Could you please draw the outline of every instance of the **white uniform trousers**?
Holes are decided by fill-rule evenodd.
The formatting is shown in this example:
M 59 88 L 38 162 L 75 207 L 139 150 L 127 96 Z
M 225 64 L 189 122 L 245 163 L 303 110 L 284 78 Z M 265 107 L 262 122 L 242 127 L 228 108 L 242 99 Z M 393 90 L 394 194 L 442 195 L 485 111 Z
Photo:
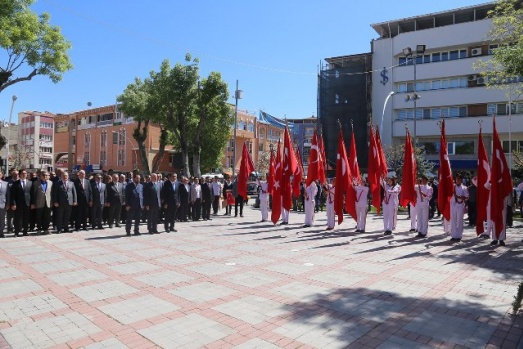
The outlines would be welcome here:
M 384 202 L 383 203 L 383 214 L 384 230 L 387 231 L 393 231 L 395 228 L 397 209 L 397 205 L 393 202 L 389 202 L 388 204 Z
M 365 201 L 363 205 L 359 204 L 361 205 L 356 204 L 357 222 L 357 230 L 365 230 L 366 223 L 367 209 L 367 205 Z
M 451 212 L 450 227 L 450 233 L 451 237 L 457 239 L 461 239 L 463 234 L 463 226 L 464 220 L 465 204 L 463 203 L 451 202 L 451 206 L 450 208 Z
M 417 230 L 417 213 L 418 211 L 416 206 L 415 206 L 411 203 L 409 203 L 409 212 L 411 224 L 410 228 L 416 230 Z
M 267 193 L 260 193 L 259 197 L 260 201 L 260 207 L 261 211 L 262 221 L 267 221 L 268 219 L 268 211 L 269 197 Z
M 327 227 L 333 229 L 335 225 L 335 217 L 334 206 L 334 202 L 330 203 L 327 199 L 326 205 L 327 223 Z
M 310 200 L 305 199 L 305 209 L 304 207 L 305 217 L 304 224 L 307 225 L 311 226 L 314 224 L 315 212 L 315 200 L 312 198 L 308 199 Z
M 416 228 L 418 232 L 419 233 L 423 235 L 427 235 L 428 231 L 429 211 L 429 204 L 428 200 L 423 201 L 425 202 L 418 202 L 415 207 L 416 214 L 417 220 L 417 224 Z M 412 210 L 412 206 L 411 209 Z
M 281 218 L 282 216 L 282 222 L 287 223 L 289 222 L 289 211 L 282 207 Z

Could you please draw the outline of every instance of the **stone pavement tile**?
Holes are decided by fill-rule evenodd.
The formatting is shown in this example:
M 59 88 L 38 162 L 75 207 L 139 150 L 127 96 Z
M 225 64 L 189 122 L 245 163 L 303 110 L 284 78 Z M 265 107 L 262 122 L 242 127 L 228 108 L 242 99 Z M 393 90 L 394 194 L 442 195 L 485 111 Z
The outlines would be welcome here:
M 316 348 L 343 348 L 359 338 L 372 328 L 366 326 L 344 321 L 339 319 L 333 319 L 326 315 L 318 314 L 316 316 L 308 317 L 298 317 L 294 318 L 288 323 L 274 330 L 274 332 L 280 334 Z
M 9 328 L 0 330 L 0 334 L 2 334 L 8 343 L 14 348 L 50 348 L 66 342 L 84 337 L 102 331 L 98 327 L 81 314 L 77 313 L 69 313 L 65 315 L 48 318 L 34 322 L 30 321 L 21 321 Z
M 114 297 L 122 296 L 132 294 L 138 292 L 138 290 L 120 281 L 110 281 L 72 289 L 70 291 L 82 299 L 87 302 L 92 302 L 107 299 Z
M 0 299 L 10 296 L 23 294 L 36 291 L 39 291 L 43 289 L 39 284 L 32 280 L 26 279 L 21 279 L 13 281 L 5 282 L 0 283 Z
M 100 342 L 91 344 L 84 347 L 82 348 L 87 349 L 127 349 L 129 348 L 117 339 L 116 338 L 112 338 Z
M 308 276 L 308 278 L 313 280 L 322 282 L 336 288 L 347 287 L 356 284 L 361 281 L 366 279 L 366 277 L 362 275 L 357 275 L 356 273 L 346 270 L 332 270 L 328 271 L 322 271 Z
M 476 296 L 469 295 L 459 292 L 450 291 L 446 293 L 440 298 L 434 301 L 433 305 L 445 309 L 454 310 L 458 309 L 461 311 L 478 316 L 482 316 L 491 319 L 501 319 L 507 306 L 496 299 L 492 299 L 482 296 L 478 296 L 479 291 L 475 290 Z
M 395 278 L 399 278 L 410 282 L 423 283 L 421 284 L 433 285 L 438 284 L 442 282 L 448 278 L 448 274 L 438 273 L 436 272 L 428 273 L 422 270 L 419 271 L 406 269 L 388 275 Z
M 197 314 L 191 314 L 184 317 L 176 319 L 138 331 L 143 336 L 150 340 L 158 346 L 166 348 L 200 348 L 204 346 L 227 336 L 235 331 L 229 327 L 207 318 L 201 316 Z
M 9 321 L 21 319 L 39 314 L 41 314 L 66 308 L 68 306 L 53 295 L 47 294 L 40 295 L 3 302 L 0 303 L 0 321 Z
M 192 284 L 187 286 L 179 287 L 168 292 L 172 294 L 188 300 L 197 304 L 210 301 L 228 296 L 233 294 L 237 292 L 236 290 L 214 283 L 208 282 L 199 282 L 201 283 Z
M 168 271 L 150 273 L 140 276 L 136 276 L 132 278 L 144 283 L 157 288 L 173 285 L 179 283 L 188 281 L 194 279 L 193 277 L 173 271 L 168 270 Z
M 90 244 L 89 247 L 83 248 L 77 248 L 70 250 L 71 252 L 72 253 L 76 255 L 82 257 L 95 256 L 109 254 L 112 252 L 110 250 L 99 246 L 94 247 Z
M 229 249 L 228 250 L 224 249 L 211 249 L 213 250 L 203 251 L 199 252 L 198 255 L 203 257 L 216 259 L 220 259 L 229 258 L 230 257 L 238 254 L 238 252 L 233 251 Z
M 272 260 L 268 258 L 265 258 L 258 256 L 250 254 L 246 254 L 248 255 L 237 255 L 233 257 L 227 259 L 228 261 L 236 263 L 239 266 L 255 266 L 263 264 L 267 264 L 271 262 Z
M 157 269 L 161 267 L 158 266 L 150 263 L 144 262 L 131 262 L 108 267 L 112 270 L 120 274 L 133 274 L 138 273 L 149 272 Z
M 49 273 L 78 268 L 83 265 L 79 262 L 65 258 L 59 260 L 46 262 L 42 262 L 35 264 L 29 265 L 34 269 L 40 273 Z
M 258 338 L 255 338 L 236 346 L 233 347 L 236 349 L 252 349 L 256 348 L 265 349 L 277 349 L 282 347 L 275 345 L 271 343 Z
M 202 250 L 207 248 L 206 246 L 202 244 L 186 243 L 177 243 L 179 244 L 175 244 L 174 246 L 177 250 L 187 252 L 193 252 Z
M 10 264 L 4 260 L 2 259 L 0 259 L 0 267 L 9 266 Z
M 265 267 L 263 267 L 263 269 L 276 272 L 282 274 L 292 276 L 297 276 L 306 272 L 310 271 L 310 268 L 304 265 L 305 264 L 301 264 L 290 262 L 288 263 L 280 263 L 272 265 Z
M 368 261 L 364 260 L 361 261 L 352 261 L 348 263 L 341 267 L 342 270 L 347 270 L 354 271 L 358 273 L 375 274 L 380 274 L 385 271 L 392 268 L 394 266 L 383 263 L 366 262 Z
M 282 309 L 281 304 L 266 298 L 254 296 L 250 295 L 242 298 L 213 307 L 212 309 L 241 320 L 251 324 L 258 324 L 269 319 L 286 313 L 286 311 Z
M 16 256 L 18 260 L 19 260 L 23 263 L 27 263 L 28 264 L 44 262 L 54 260 L 59 260 L 64 259 L 63 255 L 59 253 L 52 253 L 47 252 L 43 253 L 33 254 L 20 255 Z
M 137 251 L 146 247 L 147 246 L 142 243 L 134 242 L 125 242 L 113 246 L 113 248 L 120 250 L 129 251 Z
M 377 349 L 410 349 L 408 348 L 417 349 L 430 349 L 434 347 L 425 345 L 403 338 L 395 336 L 390 336 L 387 340 L 377 347 Z
M 331 289 L 323 287 L 296 281 L 297 282 L 287 282 L 280 286 L 272 288 L 272 292 L 280 294 L 285 296 L 291 299 L 304 302 L 309 301 L 313 301 L 319 297 L 328 295 Z
M 4 280 L 6 279 L 15 278 L 24 275 L 24 274 L 17 269 L 13 267 L 8 267 L 4 268 L 0 268 L 0 280 Z
M 215 262 L 211 262 L 209 263 L 201 264 L 194 266 L 187 266 L 186 269 L 191 270 L 197 273 L 208 276 L 214 276 L 232 271 L 233 270 L 231 266 L 227 266 L 225 262 L 223 263 Z
M 151 295 L 134 298 L 119 302 L 113 303 L 98 307 L 103 312 L 123 324 L 130 324 L 139 321 L 148 319 L 153 317 L 171 312 L 180 308 L 173 304 Z
M 378 291 L 383 290 L 387 290 L 396 294 L 402 297 L 420 297 L 424 294 L 431 290 L 431 288 L 411 283 L 404 282 L 404 283 L 383 279 L 373 283 L 367 287 L 370 290 Z
M 158 258 L 154 260 L 157 262 L 164 263 L 170 266 L 176 266 L 180 265 L 189 264 L 200 263 L 204 261 L 203 259 L 197 258 L 192 256 L 180 254 L 181 255 L 176 255 L 168 257 Z
M 269 274 L 257 271 L 240 271 L 235 274 L 223 277 L 224 280 L 240 285 L 248 287 L 255 288 L 276 282 L 280 280 L 280 278 Z
M 49 275 L 48 278 L 57 284 L 63 286 L 74 285 L 95 280 L 99 280 L 107 278 L 108 276 L 96 270 L 90 269 L 84 269 L 82 270 L 70 271 Z
M 87 256 L 86 259 L 98 264 L 114 264 L 125 263 L 133 261 L 134 260 L 130 257 L 124 254 L 117 253 L 113 251 L 111 251 L 106 254 L 100 255 L 95 255 Z
M 143 249 L 135 251 L 134 252 L 135 254 L 145 258 L 153 258 L 170 255 L 172 254 L 172 251 L 162 248 L 150 248 L 148 249 Z
M 484 347 L 488 342 L 496 328 L 495 326 L 470 320 L 460 318 L 452 316 L 425 311 L 407 324 L 404 328 L 405 330 L 446 342 L 467 346 L 474 345 L 471 347 Z

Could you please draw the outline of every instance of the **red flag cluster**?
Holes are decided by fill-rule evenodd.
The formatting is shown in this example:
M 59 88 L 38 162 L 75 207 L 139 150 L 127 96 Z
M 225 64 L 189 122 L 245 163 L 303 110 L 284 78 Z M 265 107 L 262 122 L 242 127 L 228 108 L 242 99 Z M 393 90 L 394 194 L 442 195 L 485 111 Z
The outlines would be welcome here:
M 454 186 L 450 163 L 447 146 L 445 130 L 445 122 L 443 119 L 441 124 L 440 147 L 440 164 L 438 172 L 438 209 L 446 220 L 450 221 L 450 200 L 454 191 Z
M 387 172 L 387 166 L 377 127 L 375 131 L 371 125 L 370 130 L 370 144 L 368 156 L 368 175 L 369 191 L 372 197 L 372 204 L 376 209 L 378 213 L 380 212 L 381 200 L 381 184 L 384 178 L 386 178 Z
M 247 183 L 249 175 L 255 170 L 252 160 L 248 151 L 245 143 L 244 142 L 242 154 L 242 158 L 238 175 L 238 195 L 240 195 L 244 198 L 247 198 Z
M 400 203 L 401 206 L 405 207 L 411 202 L 415 207 L 417 199 L 415 188 L 417 172 L 417 164 L 409 130 L 407 128 L 406 133 L 406 141 L 405 145 L 402 178 L 401 186 Z

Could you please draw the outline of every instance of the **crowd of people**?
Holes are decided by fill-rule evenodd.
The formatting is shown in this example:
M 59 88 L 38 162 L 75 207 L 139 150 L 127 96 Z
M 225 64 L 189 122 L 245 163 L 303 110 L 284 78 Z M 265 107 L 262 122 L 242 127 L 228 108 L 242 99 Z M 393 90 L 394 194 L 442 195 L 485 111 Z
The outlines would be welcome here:
M 67 171 L 58 170 L 54 172 L 39 171 L 30 174 L 24 169 L 11 171 L 9 177 L 4 179 L 0 171 L 0 239 L 5 237 L 4 231 L 17 237 L 21 235 L 26 236 L 31 232 L 43 235 L 53 233 L 58 234 L 82 230 L 124 227 L 127 235 L 140 235 L 140 224 L 146 223 L 148 234 L 158 233 L 158 225 L 162 223 L 165 232 L 175 232 L 175 222 L 211 220 L 211 215 L 217 215 L 221 207 L 225 208 L 225 215 L 231 216 L 233 205 L 235 216 L 243 217 L 244 198 L 239 195 L 237 183 L 229 178 L 222 182 L 217 176 L 201 178 L 187 177 L 172 173 L 166 176 L 156 173 L 143 176 L 137 173 L 121 174 L 91 174 L 87 177 L 85 171 L 81 170 L 70 175 Z
M 140 235 L 140 224 L 145 223 L 149 234 L 158 233 L 162 223 L 164 232 L 175 232 L 176 222 L 210 220 L 224 210 L 224 215 L 231 216 L 234 208 L 234 216 L 243 217 L 244 197 L 239 195 L 238 182 L 229 176 L 223 180 L 217 176 L 197 178 L 180 176 L 173 172 L 166 176 L 156 173 L 144 176 L 136 173 L 122 174 L 91 174 L 88 178 L 83 170 L 73 173 L 70 177 L 69 172 L 58 170 L 54 174 L 43 171 L 29 174 L 26 170 L 13 170 L 6 179 L 0 171 L 0 237 L 5 237 L 4 230 L 16 237 L 34 232 L 38 234 L 63 233 L 82 230 L 124 227 L 127 235 Z M 300 195 L 293 197 L 293 210 L 304 212 L 304 227 L 313 226 L 315 212 L 326 210 L 327 218 L 327 231 L 335 228 L 334 202 L 336 186 L 336 178 L 322 185 L 316 180 L 307 185 L 304 179 L 300 185 Z M 463 176 L 456 174 L 454 192 L 450 203 L 451 213 L 449 221 L 443 220 L 443 230 L 451 236 L 451 241 L 460 241 L 463 234 L 465 213 L 468 213 L 468 226 L 476 226 L 476 187 L 474 181 L 468 178 L 465 186 Z M 410 232 L 415 232 L 419 238 L 427 237 L 430 219 L 442 217 L 437 206 L 438 188 L 432 177 L 420 176 L 415 187 L 417 198 L 416 203 L 407 207 L 411 224 Z M 401 188 L 393 174 L 382 182 L 382 199 L 383 225 L 384 235 L 391 235 L 396 228 Z M 356 232 L 365 232 L 367 213 L 371 210 L 369 189 L 363 179 L 354 184 L 356 216 Z M 270 197 L 267 182 L 263 176 L 258 182 L 258 195 L 262 223 L 267 221 L 270 208 Z M 522 196 L 513 195 L 507 198 L 506 226 L 511 227 L 516 206 L 522 207 Z M 492 244 L 503 244 L 507 234 L 503 233 L 498 239 L 493 239 Z M 289 212 L 282 209 L 282 224 L 288 223 Z M 489 238 L 491 232 L 487 225 L 480 237 Z

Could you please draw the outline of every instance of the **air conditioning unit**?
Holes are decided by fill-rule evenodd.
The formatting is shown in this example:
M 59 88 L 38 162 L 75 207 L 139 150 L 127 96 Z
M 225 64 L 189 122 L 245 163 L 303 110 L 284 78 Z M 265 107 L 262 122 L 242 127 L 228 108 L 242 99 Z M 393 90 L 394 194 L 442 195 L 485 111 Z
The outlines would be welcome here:
M 477 75 L 469 75 L 468 77 L 468 81 L 471 82 L 477 80 Z
M 484 77 L 478 77 L 476 81 L 477 85 L 485 85 L 486 81 L 486 78 Z
M 482 48 L 480 47 L 476 48 L 473 48 L 471 51 L 471 56 L 478 56 L 482 55 Z

